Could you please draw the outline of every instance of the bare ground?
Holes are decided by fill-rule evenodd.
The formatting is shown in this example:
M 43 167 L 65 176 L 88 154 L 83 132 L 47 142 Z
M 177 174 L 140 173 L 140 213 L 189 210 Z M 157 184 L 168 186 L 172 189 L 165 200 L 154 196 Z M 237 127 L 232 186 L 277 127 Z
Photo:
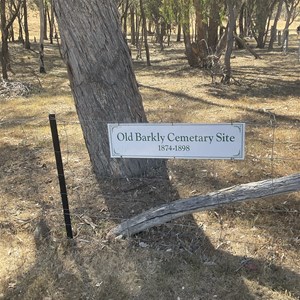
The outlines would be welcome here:
M 271 52 L 259 50 L 262 60 L 256 60 L 244 50 L 236 50 L 232 60 L 234 81 L 231 85 L 212 84 L 206 70 L 189 68 L 185 59 L 182 44 L 174 42 L 161 53 L 155 45 L 151 45 L 152 67 L 146 67 L 145 61 L 133 61 L 149 122 L 182 122 L 193 123 L 246 122 L 246 159 L 242 161 L 168 160 L 165 177 L 154 173 L 152 177 L 124 180 L 103 179 L 99 182 L 94 178 L 81 134 L 65 71 L 56 46 L 46 45 L 46 75 L 37 74 L 37 52 L 24 52 L 19 45 L 12 46 L 14 82 L 23 82 L 31 91 L 26 95 L 6 94 L 1 98 L 0 133 L 0 230 L 1 235 L 0 254 L 0 299 L 231 299 L 300 299 L 299 231 L 299 192 L 221 208 L 183 218 L 139 234 L 127 240 L 107 240 L 106 236 L 110 229 L 123 220 L 148 208 L 177 199 L 205 193 L 236 184 L 287 175 L 299 172 L 300 126 L 299 100 L 300 90 L 299 71 L 300 65 L 297 59 L 297 41 L 293 35 L 289 55 L 283 55 L 278 48 Z M 55 166 L 47 117 L 52 112 L 57 113 L 75 240 L 66 241 Z

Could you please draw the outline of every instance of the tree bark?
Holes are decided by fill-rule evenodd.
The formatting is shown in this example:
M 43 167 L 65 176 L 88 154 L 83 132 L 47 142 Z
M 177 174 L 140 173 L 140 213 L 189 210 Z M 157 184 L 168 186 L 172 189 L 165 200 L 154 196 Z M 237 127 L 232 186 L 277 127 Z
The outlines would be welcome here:
M 198 67 L 199 65 L 199 60 L 197 56 L 195 54 L 193 50 L 191 41 L 190 32 L 190 10 L 189 6 L 190 2 L 189 0 L 184 0 L 183 10 L 183 14 L 182 27 L 184 39 L 185 49 L 185 53 L 187 57 L 188 62 L 191 67 Z
M 135 8 L 133 2 L 130 7 L 130 19 L 131 27 L 130 25 L 131 29 L 131 43 L 132 45 L 136 45 L 136 41 L 135 37 L 136 39 L 135 26 Z
M 126 122 L 130 123 L 137 122 L 147 122 L 133 68 L 129 50 L 124 38 L 115 1 L 93 0 L 83 0 L 79 1 L 69 0 L 54 0 L 55 12 L 61 35 L 63 57 L 66 62 L 77 111 L 94 171 L 97 177 L 129 177 L 141 175 L 162 164 L 161 160 L 135 159 L 110 159 L 107 123 Z
M 285 26 L 283 31 L 282 40 L 282 49 L 285 51 L 287 51 L 288 39 L 288 31 L 289 27 L 298 15 L 295 11 L 300 3 L 300 0 L 296 0 L 290 1 L 284 0 L 286 7 L 286 19 Z
M 44 4 L 44 0 L 40 0 L 39 4 L 40 16 L 40 36 L 39 55 L 39 72 L 42 73 L 46 73 L 44 63 L 44 36 L 45 30 L 44 32 L 45 20 L 45 13 Z
M 49 34 L 50 44 L 53 44 L 54 30 L 54 13 L 53 4 L 53 0 L 51 0 L 50 9 L 50 13 L 48 8 L 48 13 L 49 29 Z
M 1 10 L 0 14 L 1 24 L 1 37 L 2 39 L 1 54 L 2 76 L 4 80 L 8 79 L 9 57 L 8 39 L 9 29 L 13 24 L 13 23 L 19 12 L 19 11 L 21 4 L 21 0 L 15 7 L 15 11 L 11 16 L 11 17 L 8 21 L 6 18 L 6 0 L 1 0 L 0 5 Z
M 218 28 L 220 24 L 220 12 L 221 4 L 219 0 L 213 0 L 210 5 L 210 12 L 208 22 L 209 20 L 208 31 L 208 37 L 207 41 L 208 47 L 213 51 L 211 52 L 215 52 L 218 42 Z
M 240 11 L 239 20 L 239 35 L 242 39 L 245 35 L 244 30 L 244 22 L 245 14 L 246 2 L 244 2 L 241 7 Z
M 29 34 L 28 21 L 27 3 L 27 0 L 24 0 L 23 2 L 24 18 L 24 29 L 25 39 L 24 48 L 28 50 L 29 50 L 31 45 L 30 44 Z
M 196 21 L 196 42 L 198 42 L 202 40 L 203 39 L 207 40 L 206 36 L 206 32 L 204 24 L 204 17 L 203 15 L 204 9 L 202 6 L 200 1 L 198 0 L 193 0 L 193 4 L 195 9 Z
M 150 54 L 149 50 L 148 41 L 147 29 L 146 18 L 143 5 L 143 1 L 141 0 L 140 1 L 140 7 L 142 22 L 144 38 L 145 51 L 146 53 L 147 66 L 151 66 L 150 58 Z
M 2 39 L 1 54 L 2 76 L 4 80 L 7 80 L 8 78 L 8 74 L 7 70 L 8 64 L 9 55 L 8 46 L 8 29 L 6 23 L 6 0 L 1 0 L 1 35 Z
M 300 191 L 300 173 L 275 179 L 270 179 L 261 181 L 238 185 L 227 188 L 201 196 L 196 196 L 191 198 L 178 200 L 168 204 L 153 208 L 125 221 L 110 231 L 109 236 L 130 236 L 139 232 L 143 231 L 152 227 L 160 225 L 186 215 L 201 211 L 213 209 L 225 204 L 250 200 L 254 200 L 265 197 L 279 195 L 285 193 Z
M 276 39 L 277 28 L 277 24 L 281 14 L 282 8 L 282 7 L 284 0 L 280 0 L 278 6 L 276 15 L 274 19 L 273 26 L 271 28 L 271 35 L 268 48 L 269 51 L 273 49 L 273 45 Z
M 235 5 L 233 0 L 227 0 L 228 15 L 228 28 L 226 48 L 224 56 L 225 73 L 225 77 L 223 81 L 225 83 L 230 83 L 231 75 L 231 56 L 233 48 L 234 37 L 235 19 L 235 14 L 234 9 Z

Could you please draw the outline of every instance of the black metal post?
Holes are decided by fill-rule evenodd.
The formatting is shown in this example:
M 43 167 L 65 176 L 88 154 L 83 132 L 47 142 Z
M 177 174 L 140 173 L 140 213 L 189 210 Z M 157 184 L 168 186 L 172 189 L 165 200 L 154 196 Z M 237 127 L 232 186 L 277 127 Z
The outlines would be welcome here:
M 65 179 L 62 159 L 59 139 L 56 120 L 55 114 L 49 114 L 49 119 L 51 131 L 54 150 L 57 170 L 60 188 L 63 210 L 65 225 L 66 227 L 67 237 L 71 239 L 73 238 L 73 237 L 70 214 L 68 202 L 67 192 Z

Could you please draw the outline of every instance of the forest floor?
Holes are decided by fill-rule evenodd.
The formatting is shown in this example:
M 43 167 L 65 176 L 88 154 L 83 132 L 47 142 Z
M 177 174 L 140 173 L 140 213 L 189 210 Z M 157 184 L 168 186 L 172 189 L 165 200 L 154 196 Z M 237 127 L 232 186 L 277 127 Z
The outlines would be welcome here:
M 181 218 L 126 239 L 107 240 L 107 233 L 120 222 L 149 208 L 181 198 L 207 193 L 238 184 L 279 177 L 300 172 L 300 126 L 300 68 L 296 35 L 292 33 L 289 52 L 284 56 L 278 47 L 273 51 L 257 50 L 262 59 L 254 59 L 246 50 L 234 50 L 232 61 L 234 81 L 230 86 L 212 82 L 209 74 L 204 69 L 193 69 L 188 66 L 182 43 L 173 42 L 161 52 L 156 44 L 151 44 L 151 66 L 147 68 L 145 60 L 135 60 L 135 52 L 133 48 L 134 68 L 149 122 L 217 123 L 246 122 L 246 158 L 240 161 L 200 160 L 168 160 L 167 165 L 167 177 L 136 178 L 120 180 L 104 179 L 98 182 L 92 172 L 70 90 L 65 67 L 60 58 L 57 45 L 45 45 L 46 74 L 38 74 L 37 44 L 33 44 L 34 51 L 24 51 L 19 44 L 10 45 L 12 61 L 11 85 L 0 85 L 0 142 L 0 299 L 141 299 L 145 300 L 238 299 L 300 299 L 300 192 L 227 206 Z M 57 115 L 75 240 L 66 240 L 60 196 L 48 120 L 49 112 Z

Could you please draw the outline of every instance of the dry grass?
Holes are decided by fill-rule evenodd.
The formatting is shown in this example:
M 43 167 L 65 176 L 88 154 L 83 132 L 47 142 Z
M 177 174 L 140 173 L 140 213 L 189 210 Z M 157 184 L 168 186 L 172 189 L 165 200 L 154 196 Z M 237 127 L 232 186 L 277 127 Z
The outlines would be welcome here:
M 263 60 L 254 60 L 246 51 L 235 51 L 236 58 L 232 60 L 234 75 L 241 85 L 211 84 L 209 76 L 202 70 L 189 68 L 184 57 L 182 45 L 174 43 L 162 53 L 152 44 L 152 66 L 148 68 L 143 60 L 134 63 L 149 122 L 184 122 L 201 123 L 241 121 L 247 123 L 246 159 L 242 161 L 169 160 L 167 164 L 169 180 L 154 178 L 133 179 L 129 181 L 107 179 L 97 182 L 92 173 L 68 84 L 67 76 L 56 46 L 46 45 L 46 75 L 37 74 L 37 53 L 33 51 L 26 52 L 18 45 L 11 45 L 14 75 L 12 80 L 30 83 L 32 88 L 29 97 L 2 98 L 0 121 L 0 227 L 1 233 L 0 256 L 0 299 L 237 299 L 300 299 L 299 231 L 299 193 L 230 206 L 180 219 L 140 234 L 128 240 L 107 241 L 105 236 L 115 224 L 148 208 L 183 197 L 205 193 L 236 184 L 277 177 L 299 172 L 300 119 L 299 108 L 300 87 L 295 35 L 293 35 L 289 55 L 283 56 L 277 48 L 273 52 L 259 51 Z M 74 241 L 66 241 L 48 123 L 48 113 L 57 113 L 75 237 Z M 40 219 L 44 219 L 51 233 L 50 239 L 40 239 L 34 233 Z

